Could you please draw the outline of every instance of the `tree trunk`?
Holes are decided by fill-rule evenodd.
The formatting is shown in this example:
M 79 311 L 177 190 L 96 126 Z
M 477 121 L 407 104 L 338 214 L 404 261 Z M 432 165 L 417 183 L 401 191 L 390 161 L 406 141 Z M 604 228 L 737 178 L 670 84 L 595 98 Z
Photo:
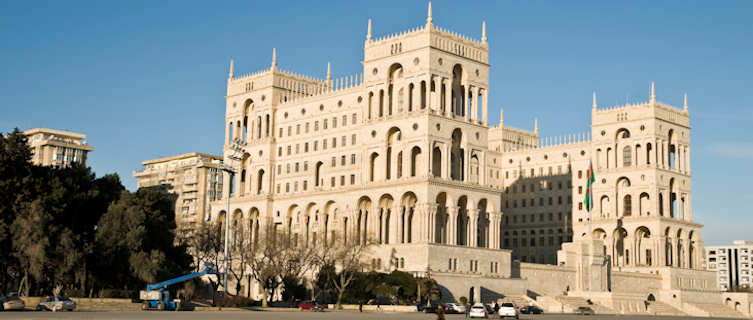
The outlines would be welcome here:
M 341 307 L 343 296 L 344 296 L 345 288 L 343 287 L 342 289 L 338 290 L 338 297 L 336 303 L 335 309 L 338 310 L 339 310 L 343 307 Z
M 262 306 L 263 308 L 267 308 L 268 307 L 268 303 L 267 299 L 268 295 L 267 290 L 265 287 L 263 290 L 262 302 Z

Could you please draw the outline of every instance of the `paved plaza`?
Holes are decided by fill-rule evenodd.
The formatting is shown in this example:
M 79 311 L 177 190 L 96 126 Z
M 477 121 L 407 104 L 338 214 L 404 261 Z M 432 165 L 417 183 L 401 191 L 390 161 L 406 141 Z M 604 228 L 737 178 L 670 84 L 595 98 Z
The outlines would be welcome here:
M 340 320 L 359 319 L 382 319 L 397 320 L 418 319 L 425 320 L 436 319 L 436 315 L 419 313 L 368 313 L 346 312 L 325 312 L 321 313 L 307 312 L 263 312 L 241 311 L 213 312 L 158 312 L 154 311 L 140 312 L 88 312 L 84 311 L 70 312 L 39 312 L 28 311 L 24 312 L 0 312 L 0 319 L 114 319 L 137 319 L 141 320 L 160 319 L 225 319 L 232 320 L 236 319 L 283 320 L 314 319 Z M 587 319 L 591 320 L 608 319 L 662 319 L 675 320 L 693 318 L 685 316 L 684 317 L 611 315 L 583 316 L 564 314 L 547 314 L 543 315 L 522 315 L 521 319 L 563 320 L 576 319 Z M 448 315 L 446 319 L 465 319 L 465 315 Z M 696 318 L 700 319 L 724 319 L 722 318 Z

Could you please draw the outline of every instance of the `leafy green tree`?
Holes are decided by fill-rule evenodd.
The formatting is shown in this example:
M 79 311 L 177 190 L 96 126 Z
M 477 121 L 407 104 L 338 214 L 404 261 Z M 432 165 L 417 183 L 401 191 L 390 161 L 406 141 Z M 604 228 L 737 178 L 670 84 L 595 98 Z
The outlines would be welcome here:
M 176 227 L 173 207 L 174 199 L 169 196 L 164 189 L 142 188 L 135 193 L 123 192 L 119 200 L 115 201 L 99 221 L 95 239 L 98 255 L 99 281 L 104 285 L 121 284 L 126 289 L 132 290 L 143 287 L 145 283 L 150 283 L 189 272 L 192 260 L 184 245 L 175 245 L 174 240 Z

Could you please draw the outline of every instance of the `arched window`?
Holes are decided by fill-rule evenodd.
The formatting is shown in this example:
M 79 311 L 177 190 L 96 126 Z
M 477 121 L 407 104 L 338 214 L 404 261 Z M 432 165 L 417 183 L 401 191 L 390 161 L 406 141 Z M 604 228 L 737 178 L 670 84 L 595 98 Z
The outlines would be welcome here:
M 258 171 L 257 180 L 257 194 L 261 194 L 261 193 L 263 189 L 263 182 L 264 170 L 260 170 Z
M 660 193 L 659 192 L 658 198 L 658 202 L 659 214 L 660 216 L 664 216 L 664 210 L 663 195 Z
M 269 114 L 266 115 L 265 130 L 265 136 L 268 137 L 270 133 L 270 118 Z
M 632 150 L 630 146 L 625 146 L 623 149 L 623 167 L 630 167 L 632 164 Z
M 434 147 L 432 157 L 432 173 L 434 177 L 441 177 L 442 173 L 441 170 L 442 157 L 442 153 L 439 147 Z
M 317 187 L 321 185 L 320 181 L 321 177 L 321 167 L 323 166 L 323 162 L 320 161 L 316 163 L 315 170 L 315 186 L 317 186 Z
M 417 174 L 417 168 L 419 161 L 419 157 L 421 153 L 421 149 L 417 146 L 416 146 L 412 148 L 411 153 L 411 162 L 410 173 L 411 177 L 415 177 Z
M 623 215 L 626 216 L 631 216 L 632 212 L 632 202 L 631 195 L 626 195 L 624 196 L 623 207 Z
M 376 153 L 372 153 L 370 158 L 369 179 L 372 183 L 374 181 L 375 177 L 375 172 L 376 160 L 378 156 L 378 154 Z

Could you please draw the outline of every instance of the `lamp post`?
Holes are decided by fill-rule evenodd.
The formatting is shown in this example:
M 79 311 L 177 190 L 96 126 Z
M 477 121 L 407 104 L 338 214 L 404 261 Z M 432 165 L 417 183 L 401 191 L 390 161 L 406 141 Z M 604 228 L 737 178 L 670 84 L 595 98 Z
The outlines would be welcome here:
M 231 153 L 227 156 L 228 164 L 223 165 L 222 170 L 228 173 L 228 191 L 226 195 L 226 203 L 225 230 L 224 245 L 223 278 L 223 295 L 227 295 L 228 262 L 229 260 L 229 234 L 230 212 L 230 195 L 232 191 L 233 183 L 233 176 L 235 172 L 232 162 L 236 160 L 243 160 L 237 154 L 244 151 L 237 141 L 233 141 L 230 146 Z

